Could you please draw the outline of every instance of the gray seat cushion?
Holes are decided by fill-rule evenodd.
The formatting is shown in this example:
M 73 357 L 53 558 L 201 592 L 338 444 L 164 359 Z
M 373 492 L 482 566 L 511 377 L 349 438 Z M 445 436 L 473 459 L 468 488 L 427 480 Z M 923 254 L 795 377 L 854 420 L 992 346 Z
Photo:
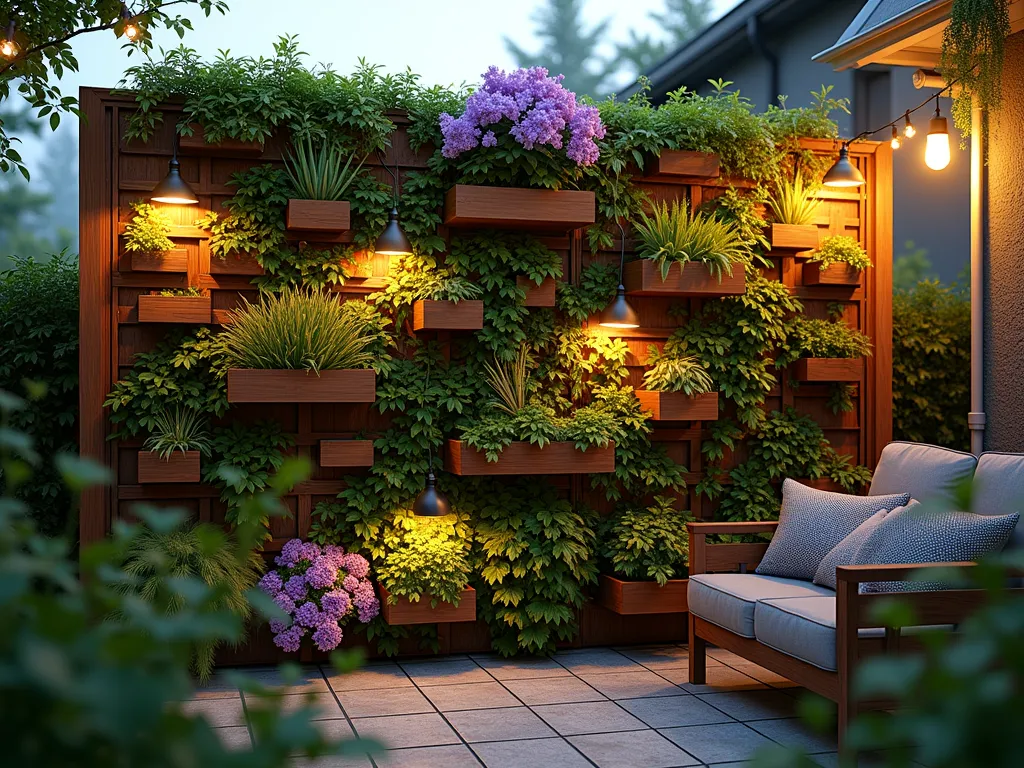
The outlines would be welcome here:
M 1024 454 L 985 452 L 979 459 L 975 475 L 975 482 L 972 509 L 975 513 L 985 515 L 1001 515 L 1013 513 L 1024 513 Z M 1008 549 L 1024 549 L 1024 525 L 1018 524 L 1007 546 Z
M 1001 551 L 1012 534 L 1020 516 L 1017 512 L 1009 515 L 981 515 L 968 512 L 948 511 L 935 504 L 912 504 L 887 515 L 865 540 L 854 557 L 854 564 L 891 564 L 975 561 L 983 556 Z M 945 587 L 941 582 L 884 581 L 861 584 L 861 593 L 940 590 Z
M 869 497 L 897 493 L 909 493 L 914 499 L 950 501 L 952 496 L 951 490 L 959 483 L 972 477 L 978 460 L 971 454 L 925 444 L 906 442 L 892 442 L 883 449 L 870 486 Z
M 880 509 L 889 510 L 907 503 L 910 496 L 903 494 L 869 497 L 819 490 L 805 486 L 791 479 L 785 479 L 782 489 L 783 495 L 779 525 L 764 556 L 756 570 L 758 574 L 778 576 L 811 581 L 824 557 L 847 536 Z
M 754 638 L 754 608 L 757 601 L 770 598 L 820 596 L 834 594 L 829 590 L 806 581 L 753 574 L 722 573 L 718 574 L 701 574 L 690 576 L 688 584 L 688 606 L 691 613 L 736 634 L 750 638 Z
M 890 511 L 882 508 L 865 521 L 846 537 L 829 552 L 821 562 L 814 576 L 813 583 L 836 590 L 836 566 L 847 565 L 853 564 L 857 552 L 868 537 L 878 526 Z
M 836 600 L 833 594 L 827 597 L 781 598 L 759 601 L 755 608 L 755 635 L 757 640 L 764 645 L 825 670 L 832 671 L 837 670 L 836 645 Z M 904 628 L 902 634 L 914 634 L 926 631 L 949 631 L 952 625 Z M 858 631 L 860 638 L 881 637 L 885 635 L 882 628 L 865 628 Z

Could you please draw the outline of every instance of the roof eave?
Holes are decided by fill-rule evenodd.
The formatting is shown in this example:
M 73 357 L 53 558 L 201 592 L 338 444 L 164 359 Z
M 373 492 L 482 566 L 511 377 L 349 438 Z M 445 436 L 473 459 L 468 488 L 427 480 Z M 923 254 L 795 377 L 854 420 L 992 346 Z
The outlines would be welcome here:
M 880 62 L 896 50 L 906 45 L 909 39 L 926 35 L 938 25 L 948 20 L 953 0 L 931 0 L 931 2 L 922 3 L 863 32 L 847 41 L 833 46 L 813 56 L 813 61 L 831 64 L 838 71 Z

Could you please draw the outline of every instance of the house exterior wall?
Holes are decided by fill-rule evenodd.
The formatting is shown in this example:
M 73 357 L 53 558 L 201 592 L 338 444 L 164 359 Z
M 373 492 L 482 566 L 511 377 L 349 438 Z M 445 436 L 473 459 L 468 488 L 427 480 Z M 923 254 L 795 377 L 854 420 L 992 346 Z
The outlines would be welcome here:
M 987 235 L 984 256 L 984 309 L 986 316 L 984 340 L 984 405 L 987 416 L 984 449 L 1024 453 L 1024 383 L 1021 376 L 1021 363 L 1024 359 L 1024 281 L 1021 277 L 1024 260 L 1024 187 L 1024 155 L 1021 151 L 1021 138 L 1024 134 L 1024 105 L 1018 97 L 1024 85 L 1024 33 L 1018 33 L 1007 40 L 1002 84 L 1004 97 L 1000 111 L 990 119 L 988 164 Z

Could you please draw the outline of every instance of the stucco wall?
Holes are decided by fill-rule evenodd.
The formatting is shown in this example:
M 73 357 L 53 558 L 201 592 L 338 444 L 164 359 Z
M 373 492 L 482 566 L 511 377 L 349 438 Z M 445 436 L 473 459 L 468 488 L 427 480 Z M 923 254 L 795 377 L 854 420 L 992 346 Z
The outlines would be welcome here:
M 985 450 L 1024 452 L 1024 266 L 1024 110 L 1024 105 L 1019 96 L 1024 83 L 1024 33 L 1013 35 L 1007 42 L 1003 78 L 1003 105 L 991 121 L 988 172 L 988 233 L 985 254 L 985 408 L 988 420 L 985 438 Z

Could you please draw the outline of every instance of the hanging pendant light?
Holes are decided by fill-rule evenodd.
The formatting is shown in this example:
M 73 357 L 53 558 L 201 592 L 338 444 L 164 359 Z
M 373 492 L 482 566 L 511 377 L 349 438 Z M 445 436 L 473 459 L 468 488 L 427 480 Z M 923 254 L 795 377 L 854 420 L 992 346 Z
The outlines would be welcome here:
M 154 188 L 150 196 L 151 201 L 156 202 L 180 205 L 190 205 L 199 203 L 198 198 L 188 183 L 181 177 L 180 166 L 177 156 L 177 135 L 175 135 L 170 163 L 168 172 L 164 179 Z
M 939 106 L 939 99 L 936 95 L 935 104 L 935 113 L 929 124 L 929 129 L 926 141 L 925 162 L 928 167 L 933 170 L 943 170 L 949 165 L 950 159 L 949 132 L 947 119 L 941 116 Z
M 412 255 L 412 245 L 400 226 L 397 206 L 399 197 L 398 186 L 398 171 L 397 164 L 394 172 L 385 164 L 383 155 L 378 152 L 378 156 L 384 169 L 393 177 L 393 206 L 389 214 L 389 220 L 383 231 L 375 242 L 374 249 L 375 253 L 390 256 L 407 256 Z
M 623 281 L 625 250 L 625 235 L 623 227 L 616 218 L 616 223 L 620 231 L 620 240 L 621 244 L 620 257 L 619 282 L 614 300 L 603 310 L 599 322 L 599 326 L 608 328 L 621 329 L 632 329 L 640 326 L 637 314 L 627 300 Z
M 451 514 L 451 504 L 445 495 L 436 488 L 436 478 L 431 468 L 428 472 L 424 489 L 417 496 L 413 505 L 413 512 L 415 516 L 432 517 L 441 517 Z
M 121 17 L 123 24 L 123 32 L 124 36 L 128 41 L 133 43 L 137 41 L 141 35 L 141 31 L 133 16 L 125 3 L 122 3 Z
M 840 150 L 838 159 L 825 175 L 822 182 L 824 186 L 838 188 L 862 186 L 866 183 L 862 174 L 850 160 L 848 146 L 845 142 Z

